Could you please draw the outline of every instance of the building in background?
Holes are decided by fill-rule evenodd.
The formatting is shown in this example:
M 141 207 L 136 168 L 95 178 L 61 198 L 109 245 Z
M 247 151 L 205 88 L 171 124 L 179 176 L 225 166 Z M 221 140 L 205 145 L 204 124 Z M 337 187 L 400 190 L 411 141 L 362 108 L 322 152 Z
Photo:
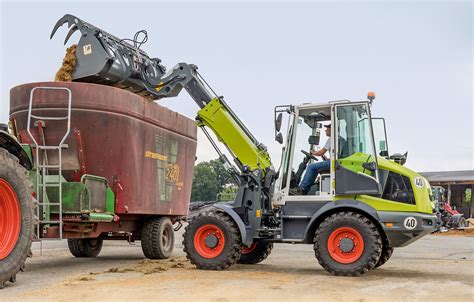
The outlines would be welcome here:
M 474 217 L 474 210 L 472 193 L 474 186 L 474 170 L 466 170 L 464 171 L 450 171 L 428 172 L 420 172 L 429 182 L 431 186 L 441 186 L 445 188 L 447 192 L 446 200 L 449 204 L 466 217 Z

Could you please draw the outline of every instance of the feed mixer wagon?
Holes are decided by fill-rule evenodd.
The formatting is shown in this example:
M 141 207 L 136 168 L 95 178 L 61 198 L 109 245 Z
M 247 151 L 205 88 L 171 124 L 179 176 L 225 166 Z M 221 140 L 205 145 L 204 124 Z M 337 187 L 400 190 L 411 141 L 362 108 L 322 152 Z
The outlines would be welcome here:
M 2 210 L 0 214 L 2 247 L 0 257 L 0 288 L 8 281 L 14 282 L 18 271 L 24 269 L 26 257 L 31 256 L 31 240 L 67 239 L 70 252 L 77 257 L 94 257 L 99 254 L 104 240 L 141 240 L 142 248 L 146 258 L 161 259 L 170 257 L 174 244 L 174 229 L 180 226 L 179 220 L 188 213 L 196 149 L 196 128 L 194 121 L 131 92 L 110 86 L 75 82 L 42 82 L 24 84 L 12 88 L 10 94 L 10 127 L 3 125 L 0 135 L 0 185 Z

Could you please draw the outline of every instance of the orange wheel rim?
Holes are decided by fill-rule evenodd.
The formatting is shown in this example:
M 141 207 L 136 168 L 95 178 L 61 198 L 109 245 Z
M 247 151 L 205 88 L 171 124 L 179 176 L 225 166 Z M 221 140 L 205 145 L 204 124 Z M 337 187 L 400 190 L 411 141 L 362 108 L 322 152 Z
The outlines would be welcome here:
M 348 264 L 353 263 L 359 259 L 362 255 L 364 251 L 364 241 L 362 235 L 358 231 L 353 228 L 349 227 L 341 227 L 333 231 L 329 237 L 327 244 L 328 251 L 330 256 L 336 261 L 343 264 Z
M 5 259 L 12 251 L 16 245 L 21 228 L 21 213 L 18 199 L 14 190 L 6 180 L 0 178 L 0 260 Z
M 243 247 L 242 250 L 242 254 L 247 254 L 253 251 L 256 247 L 256 243 L 255 242 L 249 247 Z
M 225 245 L 225 238 L 222 231 L 218 226 L 211 224 L 207 224 L 200 227 L 197 231 L 194 236 L 194 246 L 197 252 L 201 257 L 209 259 L 216 258 L 221 254 L 224 249 Z

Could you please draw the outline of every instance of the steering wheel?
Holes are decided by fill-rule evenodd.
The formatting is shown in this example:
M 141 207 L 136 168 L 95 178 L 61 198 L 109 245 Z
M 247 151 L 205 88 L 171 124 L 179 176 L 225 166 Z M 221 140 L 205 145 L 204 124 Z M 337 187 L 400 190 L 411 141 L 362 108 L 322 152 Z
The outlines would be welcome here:
M 304 150 L 301 150 L 302 153 L 308 158 L 312 159 L 316 161 L 318 161 L 318 160 L 315 156 L 308 152 Z

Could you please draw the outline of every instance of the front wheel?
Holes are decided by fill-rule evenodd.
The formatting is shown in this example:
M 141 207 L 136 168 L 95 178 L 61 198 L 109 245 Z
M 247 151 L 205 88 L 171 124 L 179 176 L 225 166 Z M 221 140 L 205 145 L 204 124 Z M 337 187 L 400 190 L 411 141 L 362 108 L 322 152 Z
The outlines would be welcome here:
M 361 214 L 352 212 L 340 212 L 327 217 L 320 225 L 316 232 L 314 240 L 314 247 L 315 255 L 318 261 L 325 270 L 334 275 L 341 276 L 359 276 L 364 274 L 375 267 L 380 258 L 382 251 L 382 240 L 379 232 L 377 228 L 371 221 Z
M 185 230 L 183 243 L 185 252 L 188 258 L 198 269 L 213 270 L 223 270 L 228 268 L 237 262 L 241 255 L 241 239 L 239 230 L 233 220 L 226 214 L 220 211 L 211 210 L 201 213 L 191 221 Z

